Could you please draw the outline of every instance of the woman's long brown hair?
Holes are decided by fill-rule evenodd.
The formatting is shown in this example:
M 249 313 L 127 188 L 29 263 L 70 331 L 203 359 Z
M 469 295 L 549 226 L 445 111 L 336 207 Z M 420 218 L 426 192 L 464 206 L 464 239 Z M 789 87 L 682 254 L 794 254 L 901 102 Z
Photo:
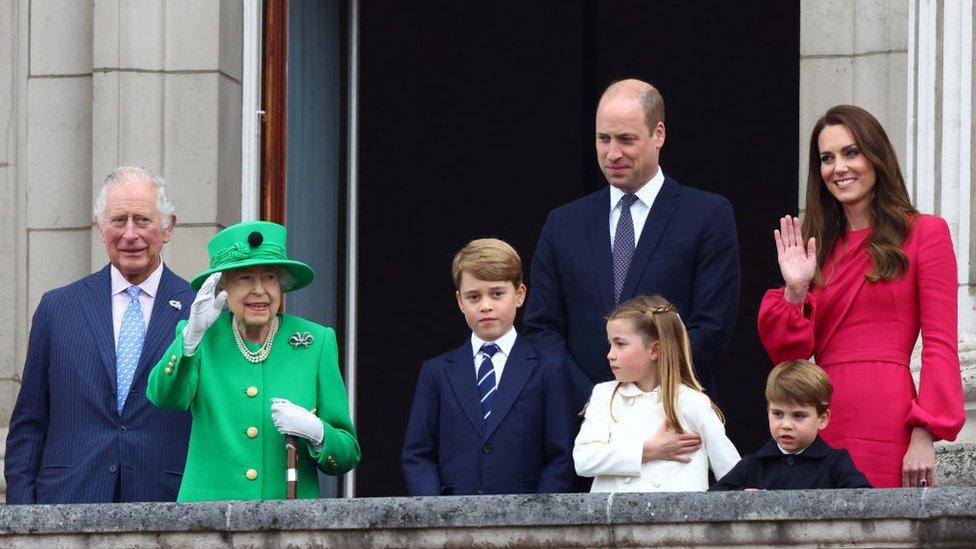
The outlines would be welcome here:
M 874 167 L 876 178 L 869 211 L 869 220 L 872 231 L 866 246 L 875 268 L 866 276 L 871 281 L 889 281 L 904 274 L 908 267 L 908 258 L 900 248 L 911 230 L 911 215 L 917 213 L 911 202 L 894 150 L 883 128 L 874 116 L 860 107 L 849 105 L 838 105 L 828 110 L 815 124 L 810 137 L 806 205 L 802 231 L 805 240 L 815 236 L 817 244 L 817 270 L 814 282 L 820 285 L 827 284 L 823 272 L 826 259 L 832 252 L 837 241 L 847 228 L 847 221 L 841 203 L 827 190 L 820 171 L 821 163 L 818 142 L 821 131 L 827 126 L 842 125 L 851 132 L 861 152 Z
M 694 390 L 705 393 L 694 372 L 689 335 L 674 306 L 658 295 L 636 297 L 622 303 L 608 316 L 608 321 L 619 320 L 626 320 L 631 322 L 636 332 L 641 335 L 645 345 L 649 345 L 655 341 L 659 341 L 659 358 L 657 366 L 657 375 L 659 383 L 659 391 L 667 422 L 675 432 L 680 434 L 685 432 L 678 417 L 676 405 L 679 384 L 683 384 Z M 619 382 L 610 398 L 611 416 L 613 399 L 620 386 Z M 724 423 L 724 417 L 719 408 L 712 403 L 713 408 Z

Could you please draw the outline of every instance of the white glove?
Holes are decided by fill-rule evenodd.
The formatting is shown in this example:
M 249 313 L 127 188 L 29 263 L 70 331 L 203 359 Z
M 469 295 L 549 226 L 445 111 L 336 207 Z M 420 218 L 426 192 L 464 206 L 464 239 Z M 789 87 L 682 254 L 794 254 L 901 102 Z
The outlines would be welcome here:
M 271 410 L 273 423 L 281 434 L 300 436 L 309 440 L 316 451 L 320 450 L 324 435 L 324 427 L 321 420 L 313 413 L 285 399 L 279 398 L 272 398 Z
M 183 331 L 183 352 L 185 356 L 193 356 L 204 334 L 220 315 L 227 298 L 227 292 L 223 291 L 215 297 L 214 292 L 217 284 L 221 277 L 221 272 L 211 274 L 201 286 L 191 306 L 188 322 Z

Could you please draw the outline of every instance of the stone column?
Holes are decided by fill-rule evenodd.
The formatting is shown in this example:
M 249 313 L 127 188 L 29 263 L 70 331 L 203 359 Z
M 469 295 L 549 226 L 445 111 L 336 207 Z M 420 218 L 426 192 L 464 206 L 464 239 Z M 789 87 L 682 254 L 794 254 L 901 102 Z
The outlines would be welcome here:
M 0 105 L 9 106 L 0 110 L 0 271 L 4 272 L 7 283 L 0 286 L 0 300 L 8 304 L 8 311 L 12 312 L 13 321 L 0 323 L 0 425 L 5 425 L 19 387 L 18 342 L 22 340 L 22 330 L 18 326 L 25 300 L 18 299 L 18 289 L 23 287 L 23 269 L 18 250 L 23 248 L 23 235 L 18 218 L 22 196 L 17 184 L 17 152 L 19 145 L 18 104 L 21 95 L 18 89 L 27 82 L 23 74 L 26 69 L 21 62 L 21 36 L 18 32 L 18 22 L 21 12 L 17 3 L 13 2 L 0 3 Z M 4 449 L 0 446 L 0 475 L 3 470 Z M 0 428 L 0 440 L 5 440 L 5 428 Z M 5 481 L 0 477 L 0 491 L 5 491 Z
M 90 273 L 91 85 L 92 4 L 51 0 L 18 0 L 0 4 L 0 149 L 0 267 L 7 275 L 0 296 L 9 306 L 11 316 L 0 328 L 0 419 L 0 444 L 5 444 L 7 426 L 19 387 L 31 315 L 43 292 Z
M 241 56 L 243 9 L 241 0 L 143 0 L 112 0 L 96 2 L 94 10 L 92 145 L 93 194 L 104 176 L 117 165 L 141 164 L 164 176 L 179 219 L 173 239 L 164 252 L 164 259 L 173 270 L 187 279 L 206 267 L 206 242 L 219 229 L 240 220 L 241 159 Z M 91 269 L 96 269 L 106 262 L 101 242 L 93 226 L 91 238 Z
M 828 108 L 840 104 L 853 104 L 863 107 L 875 115 L 886 129 L 900 158 L 904 158 L 905 104 L 908 0 L 801 0 L 799 169 L 799 208 L 801 215 L 804 208 L 810 133 L 815 122 Z
M 972 178 L 976 173 L 972 162 L 973 144 L 973 4 L 965 0 L 911 0 L 909 4 L 907 110 L 905 174 L 914 203 L 921 212 L 941 215 L 949 224 L 958 263 L 960 358 L 966 405 L 967 423 L 955 444 L 940 444 L 940 473 L 957 484 L 976 484 L 976 469 L 973 465 L 976 454 L 976 395 L 976 298 L 974 292 L 976 251 L 973 247 L 973 193 Z M 913 369 L 917 372 L 920 366 L 917 349 Z
M 911 4 L 908 98 L 909 125 L 907 129 L 908 155 L 906 159 L 906 178 L 915 203 L 920 211 L 939 214 L 948 222 L 957 253 L 960 290 L 960 332 L 976 333 L 974 286 L 976 279 L 973 261 L 976 251 L 972 247 L 973 191 L 971 180 L 976 171 L 972 162 L 973 98 L 973 5 L 963 0 L 913 0 Z

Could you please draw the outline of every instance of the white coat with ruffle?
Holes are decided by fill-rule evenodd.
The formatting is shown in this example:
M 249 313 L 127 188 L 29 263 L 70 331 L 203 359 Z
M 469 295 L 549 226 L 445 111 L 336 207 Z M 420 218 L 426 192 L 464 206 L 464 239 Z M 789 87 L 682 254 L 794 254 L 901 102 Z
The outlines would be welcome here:
M 576 439 L 573 454 L 577 475 L 594 478 L 591 492 L 648 492 L 703 491 L 708 488 L 708 469 L 710 465 L 716 479 L 722 478 L 740 459 L 740 455 L 725 433 L 724 426 L 712 407 L 710 399 L 702 393 L 683 385 L 679 386 L 677 401 L 678 417 L 686 433 L 698 433 L 702 441 L 702 448 L 688 455 L 690 463 L 661 460 L 641 461 L 644 442 L 656 433 L 665 418 L 658 388 L 648 392 L 641 391 L 634 383 L 623 383 L 614 395 L 616 380 L 596 385 L 592 391 L 584 422 Z

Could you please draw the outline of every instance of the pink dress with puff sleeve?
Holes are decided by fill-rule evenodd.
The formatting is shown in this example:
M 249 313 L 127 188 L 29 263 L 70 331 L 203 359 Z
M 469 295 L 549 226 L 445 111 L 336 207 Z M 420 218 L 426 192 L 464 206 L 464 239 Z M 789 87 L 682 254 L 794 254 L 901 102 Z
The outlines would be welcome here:
M 875 487 L 901 487 L 902 462 L 914 426 L 924 427 L 937 439 L 954 440 L 965 421 L 957 344 L 957 279 L 956 262 L 947 224 L 941 217 L 918 214 L 912 218 L 913 227 L 902 247 L 910 262 L 906 274 L 889 282 L 870 283 L 866 277 L 873 266 L 865 246 L 871 229 L 849 231 L 838 240 L 824 267 L 826 285 L 812 288 L 801 305 L 786 302 L 783 289 L 768 290 L 761 304 L 758 320 L 759 335 L 774 364 L 788 360 L 813 358 L 828 373 L 834 388 L 829 425 L 820 434 L 832 447 L 848 449 L 856 465 Z M 920 330 L 922 338 L 922 366 L 918 393 L 915 388 L 908 364 Z

